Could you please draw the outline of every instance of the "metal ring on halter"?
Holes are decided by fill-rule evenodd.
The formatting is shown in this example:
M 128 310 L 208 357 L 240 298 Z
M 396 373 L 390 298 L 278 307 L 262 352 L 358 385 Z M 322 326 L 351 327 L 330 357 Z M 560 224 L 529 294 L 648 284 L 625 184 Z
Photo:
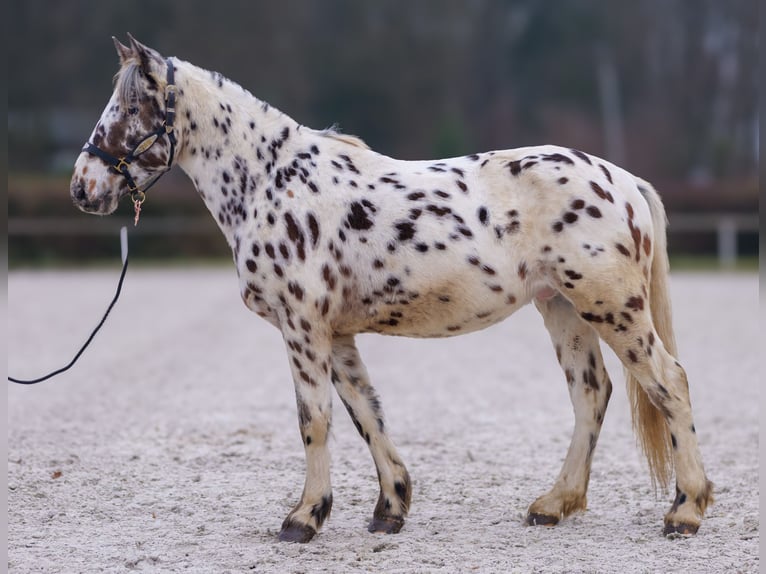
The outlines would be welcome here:
M 131 198 L 134 204 L 140 204 L 144 202 L 146 197 L 145 192 L 137 189 L 133 191 L 131 191 Z

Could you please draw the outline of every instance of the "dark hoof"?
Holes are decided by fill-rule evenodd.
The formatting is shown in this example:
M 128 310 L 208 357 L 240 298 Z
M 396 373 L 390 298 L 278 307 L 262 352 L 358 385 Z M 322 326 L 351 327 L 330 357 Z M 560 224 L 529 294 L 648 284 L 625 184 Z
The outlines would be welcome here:
M 310 526 L 304 525 L 297 522 L 286 521 L 279 534 L 279 540 L 283 542 L 290 542 L 307 543 L 315 536 L 316 530 Z
M 368 525 L 368 531 L 372 533 L 379 532 L 390 534 L 395 534 L 400 531 L 404 524 L 404 519 L 395 517 L 382 517 L 384 518 L 374 517 Z
M 663 530 L 663 535 L 669 538 L 689 537 L 694 535 L 698 532 L 699 525 L 686 524 L 684 523 L 677 524 L 667 523 Z
M 558 517 L 535 513 L 529 513 L 526 520 L 526 524 L 530 526 L 555 526 L 559 521 Z

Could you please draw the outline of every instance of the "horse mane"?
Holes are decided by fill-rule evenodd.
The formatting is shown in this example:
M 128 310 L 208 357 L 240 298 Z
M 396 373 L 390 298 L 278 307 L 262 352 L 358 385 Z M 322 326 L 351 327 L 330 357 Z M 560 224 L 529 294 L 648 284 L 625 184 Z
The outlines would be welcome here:
M 334 126 L 318 132 L 321 136 L 333 139 L 346 144 L 364 149 L 370 149 L 368 145 L 360 138 L 356 136 L 340 133 L 335 126 Z
M 130 60 L 124 63 L 120 69 L 115 75 L 114 79 L 116 92 L 121 106 L 128 107 L 134 100 L 136 96 L 141 90 L 141 68 L 140 63 L 136 60 Z M 340 133 L 336 125 L 323 130 L 315 130 L 320 136 L 330 138 L 345 144 L 360 148 L 369 150 L 370 148 L 362 139 L 354 135 L 344 134 Z M 269 105 L 264 102 L 265 107 Z

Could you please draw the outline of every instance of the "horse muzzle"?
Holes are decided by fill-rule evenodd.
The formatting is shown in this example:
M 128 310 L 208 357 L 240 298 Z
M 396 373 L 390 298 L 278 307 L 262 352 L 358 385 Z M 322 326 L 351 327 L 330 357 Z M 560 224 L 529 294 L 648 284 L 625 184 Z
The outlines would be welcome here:
M 76 175 L 71 179 L 70 190 L 70 195 L 75 206 L 85 213 L 107 215 L 115 211 L 118 204 L 118 196 L 115 191 L 99 189 L 102 187 L 96 180 Z

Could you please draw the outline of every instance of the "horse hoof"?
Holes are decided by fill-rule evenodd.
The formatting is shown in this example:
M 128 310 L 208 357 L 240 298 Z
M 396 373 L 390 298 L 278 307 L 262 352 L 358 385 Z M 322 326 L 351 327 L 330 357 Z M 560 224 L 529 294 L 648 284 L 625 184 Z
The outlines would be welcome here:
M 675 524 L 667 523 L 663 530 L 663 535 L 671 539 L 675 538 L 688 537 L 695 535 L 698 531 L 699 525 L 696 525 L 684 523 Z
M 291 521 L 284 523 L 278 537 L 281 542 L 290 542 L 307 543 L 313 538 L 316 533 L 316 530 L 310 526 Z
M 526 519 L 526 524 L 530 526 L 555 526 L 559 522 L 559 518 L 553 516 L 535 513 L 529 513 Z
M 404 524 L 404 518 L 388 517 L 380 518 L 375 516 L 370 522 L 368 526 L 368 531 L 372 533 L 379 532 L 389 534 L 395 534 L 400 531 Z

